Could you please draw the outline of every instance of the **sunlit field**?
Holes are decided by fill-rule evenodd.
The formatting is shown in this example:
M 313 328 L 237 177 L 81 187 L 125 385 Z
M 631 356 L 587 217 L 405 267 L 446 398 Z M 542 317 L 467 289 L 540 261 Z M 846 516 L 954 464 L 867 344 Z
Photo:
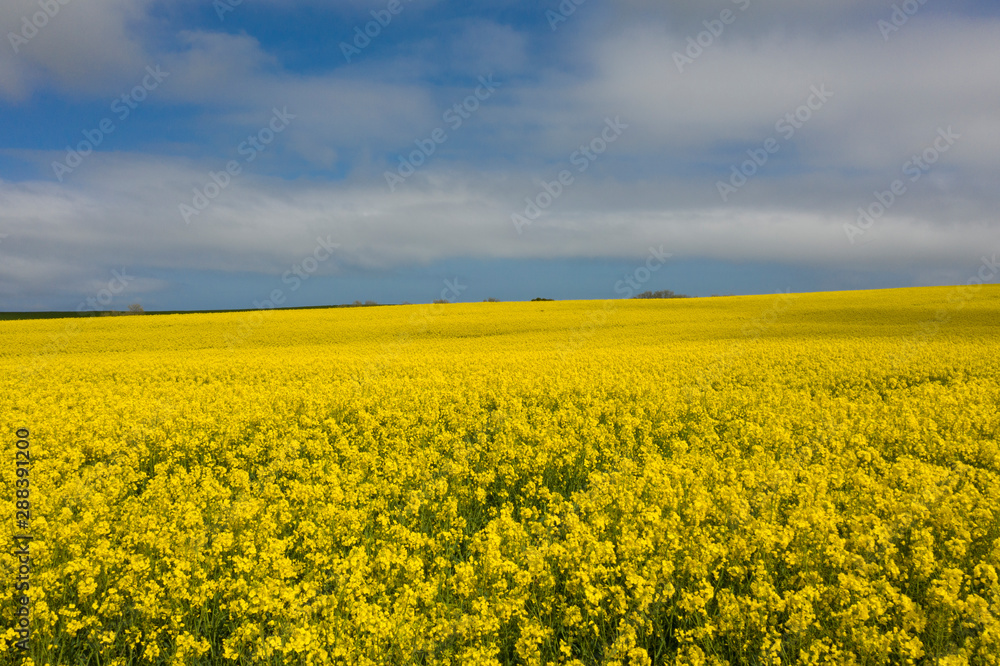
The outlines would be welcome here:
M 0 412 L 5 454 L 0 476 L 9 514 L 2 522 L 3 542 L 22 547 L 15 535 L 31 535 L 29 588 L 15 593 L 19 558 L 3 555 L 2 659 L 19 664 L 19 597 L 27 596 L 31 622 L 25 664 L 81 664 L 1000 664 L 1000 286 L 695 299 L 455 304 L 0 322 Z M 29 431 L 30 465 L 15 465 L 17 429 Z M 15 493 L 26 488 L 30 517 L 18 524 Z

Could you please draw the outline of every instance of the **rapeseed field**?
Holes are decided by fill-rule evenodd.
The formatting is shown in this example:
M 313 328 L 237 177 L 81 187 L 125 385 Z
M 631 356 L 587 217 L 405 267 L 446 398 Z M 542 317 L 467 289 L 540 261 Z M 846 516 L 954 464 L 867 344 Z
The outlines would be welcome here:
M 5 451 L 0 483 L 10 515 L 1 522 L 3 543 L 30 549 L 29 586 L 15 591 L 22 569 L 15 554 L 1 557 L 0 662 L 119 666 L 130 664 L 755 664 L 1000 664 L 1000 286 L 983 286 L 654 301 L 489 303 L 0 322 L 0 415 Z M 22 597 L 30 614 L 30 636 L 18 649 Z M 28 489 L 31 516 L 15 519 L 17 492 Z M 30 442 L 30 465 L 15 465 L 16 439 Z

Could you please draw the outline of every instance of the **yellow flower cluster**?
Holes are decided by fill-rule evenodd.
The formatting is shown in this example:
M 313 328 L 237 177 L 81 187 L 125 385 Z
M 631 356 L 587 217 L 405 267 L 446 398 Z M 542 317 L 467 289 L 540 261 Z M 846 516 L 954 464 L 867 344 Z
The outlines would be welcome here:
M 249 327 L 240 313 L 0 322 L 0 424 L 10 445 L 0 472 L 0 492 L 15 495 L 14 430 L 31 429 L 31 637 L 26 664 L 636 664 L 1000 664 L 1000 288 L 988 286 L 959 298 L 951 288 L 659 301 L 497 303 L 264 312 Z M 16 663 L 16 602 L 9 593 L 0 597 L 0 654 Z M 9 545 L 17 533 L 12 502 L 0 536 Z M 1 556 L 3 581 L 17 577 L 16 558 Z

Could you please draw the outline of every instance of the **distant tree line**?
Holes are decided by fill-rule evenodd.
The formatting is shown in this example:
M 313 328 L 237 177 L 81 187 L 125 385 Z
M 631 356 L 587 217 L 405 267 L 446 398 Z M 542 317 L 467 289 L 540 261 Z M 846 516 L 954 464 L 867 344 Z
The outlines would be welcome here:
M 689 296 L 681 294 L 677 294 L 670 290 L 660 290 L 658 291 L 646 291 L 632 297 L 636 299 L 659 299 L 682 298 L 689 298 Z
M 134 315 L 141 315 L 146 313 L 140 304 L 134 303 L 129 306 L 127 311 L 110 310 L 96 311 L 91 316 L 104 316 L 102 317 L 111 316 Z

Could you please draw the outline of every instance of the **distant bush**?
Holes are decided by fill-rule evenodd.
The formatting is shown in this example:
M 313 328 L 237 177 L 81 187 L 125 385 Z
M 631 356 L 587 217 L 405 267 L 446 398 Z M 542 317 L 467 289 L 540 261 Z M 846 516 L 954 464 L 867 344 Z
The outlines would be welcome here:
M 636 299 L 658 299 L 681 298 L 688 298 L 688 296 L 681 294 L 677 294 L 670 290 L 661 290 L 659 291 L 648 291 L 632 296 Z
M 145 314 L 144 310 L 140 304 L 136 303 L 130 305 L 128 309 L 128 314 L 133 315 L 140 315 Z
M 545 298 L 537 297 L 539 298 L 535 298 L 531 299 L 532 302 L 541 301 L 553 301 L 554 299 L 549 298 Z
M 492 297 L 486 299 L 485 298 L 483 302 L 501 302 L 497 299 Z
M 432 304 L 447 304 L 451 303 L 448 300 L 444 299 L 435 299 Z

